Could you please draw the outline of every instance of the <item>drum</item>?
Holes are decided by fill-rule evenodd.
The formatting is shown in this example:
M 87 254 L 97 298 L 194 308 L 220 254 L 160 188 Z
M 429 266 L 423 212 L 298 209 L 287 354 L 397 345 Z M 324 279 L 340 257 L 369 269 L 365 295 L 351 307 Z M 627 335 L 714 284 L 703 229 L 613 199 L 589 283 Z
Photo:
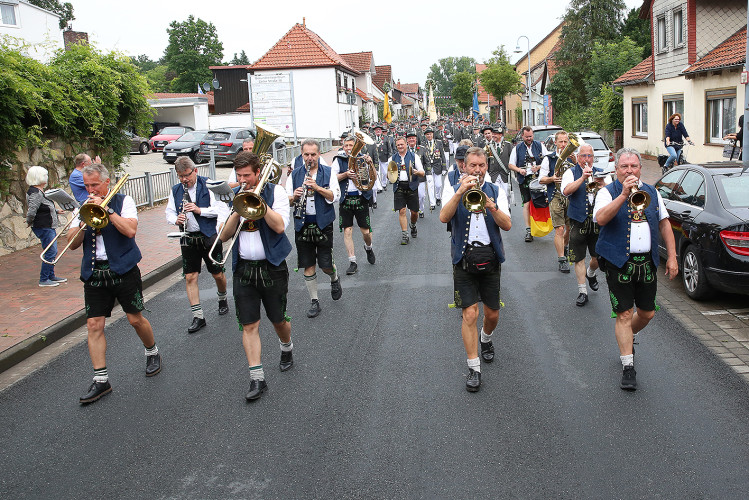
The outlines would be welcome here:
M 531 181 L 529 185 L 529 190 L 533 193 L 546 193 L 547 189 L 547 187 L 546 186 L 541 184 L 538 178 L 536 178 Z

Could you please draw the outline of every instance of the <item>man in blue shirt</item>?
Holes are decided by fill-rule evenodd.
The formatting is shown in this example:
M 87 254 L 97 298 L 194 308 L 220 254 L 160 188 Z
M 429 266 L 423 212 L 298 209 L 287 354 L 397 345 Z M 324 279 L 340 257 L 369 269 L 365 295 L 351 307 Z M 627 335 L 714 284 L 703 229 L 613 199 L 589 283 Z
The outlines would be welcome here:
M 78 203 L 82 205 L 89 197 L 88 192 L 85 187 L 82 172 L 83 168 L 93 163 L 89 155 L 84 153 L 79 153 L 74 159 L 75 168 L 69 178 L 69 183 L 74 197 Z M 99 156 L 96 156 L 95 163 L 101 163 Z

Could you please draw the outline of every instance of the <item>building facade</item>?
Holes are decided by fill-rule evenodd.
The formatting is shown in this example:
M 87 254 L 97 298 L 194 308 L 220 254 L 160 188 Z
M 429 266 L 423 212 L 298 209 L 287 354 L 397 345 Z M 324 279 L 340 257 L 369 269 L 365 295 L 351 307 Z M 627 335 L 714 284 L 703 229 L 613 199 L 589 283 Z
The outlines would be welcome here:
M 22 0 L 0 0 L 0 36 L 4 35 L 21 40 L 26 43 L 31 45 L 27 50 L 28 55 L 43 62 L 49 61 L 55 50 L 63 47 L 63 35 L 59 27 L 60 17 L 56 14 Z

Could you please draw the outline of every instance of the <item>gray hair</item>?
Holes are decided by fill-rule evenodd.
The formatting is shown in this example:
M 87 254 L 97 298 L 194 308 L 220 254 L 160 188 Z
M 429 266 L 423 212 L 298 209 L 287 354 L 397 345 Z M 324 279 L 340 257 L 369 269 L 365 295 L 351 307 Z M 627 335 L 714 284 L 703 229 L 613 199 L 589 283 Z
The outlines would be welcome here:
M 179 156 L 175 162 L 175 168 L 176 172 L 181 173 L 185 172 L 189 170 L 191 171 L 196 168 L 194 162 L 187 156 Z
M 641 167 L 642 163 L 642 159 L 639 152 L 633 148 L 622 148 L 616 152 L 615 159 L 615 164 L 618 169 L 618 167 L 620 162 L 620 158 L 625 155 L 633 155 L 638 158 L 638 162 Z
M 481 156 L 485 159 L 487 158 L 485 149 L 473 146 L 468 149 L 465 154 L 465 156 L 466 160 L 469 155 L 477 155 Z
M 301 145 L 301 148 L 308 145 L 312 145 L 316 146 L 318 152 L 322 151 L 321 150 L 320 144 L 317 140 L 310 138 L 308 138 L 303 141 Z
M 104 182 L 109 179 L 109 173 L 106 167 L 99 163 L 93 163 L 86 166 L 82 169 L 82 175 L 87 175 L 98 174 L 100 181 Z
M 74 157 L 74 165 L 77 167 L 85 164 L 86 163 L 91 163 L 91 159 L 89 155 L 85 153 L 80 153 Z
M 243 139 L 243 146 L 244 144 L 248 144 L 250 143 L 254 144 L 255 140 L 254 138 L 250 137 Z
M 28 171 L 25 179 L 26 183 L 30 186 L 37 186 L 42 184 L 46 184 L 48 180 L 48 170 L 40 166 L 31 166 Z
M 587 143 L 584 143 L 580 145 L 578 149 L 578 153 L 582 151 L 583 148 L 589 148 L 591 153 L 594 153 L 594 149 L 592 145 Z
M 356 142 L 356 138 L 352 135 L 348 135 L 344 140 L 343 142 Z

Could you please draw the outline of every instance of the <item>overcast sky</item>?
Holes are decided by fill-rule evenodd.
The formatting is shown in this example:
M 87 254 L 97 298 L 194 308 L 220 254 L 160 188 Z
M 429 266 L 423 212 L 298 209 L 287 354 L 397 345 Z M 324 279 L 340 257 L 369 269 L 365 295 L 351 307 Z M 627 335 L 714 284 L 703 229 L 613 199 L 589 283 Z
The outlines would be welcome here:
M 372 51 L 376 65 L 392 65 L 394 78 L 404 83 L 424 83 L 430 66 L 439 59 L 450 56 L 469 56 L 481 62 L 490 57 L 493 50 L 502 44 L 512 54 L 520 36 L 529 36 L 531 48 L 559 24 L 568 3 L 562 0 L 499 0 L 462 2 L 438 0 L 403 4 L 397 1 L 367 2 L 281 0 L 277 1 L 253 0 L 238 1 L 154 0 L 105 1 L 99 0 L 69 0 L 74 6 L 73 30 L 88 32 L 90 40 L 103 50 L 118 50 L 128 55 L 145 54 L 155 60 L 161 57 L 168 42 L 166 30 L 172 20 L 183 21 L 191 14 L 215 25 L 224 49 L 224 62 L 244 50 L 252 63 L 263 55 L 296 23 L 306 16 L 306 25 L 339 53 Z M 624 0 L 628 8 L 642 6 L 642 0 Z M 527 42 L 523 38 L 519 45 L 527 51 Z M 513 62 L 523 55 L 511 54 Z M 528 7 L 527 12 L 520 14 L 520 7 Z

